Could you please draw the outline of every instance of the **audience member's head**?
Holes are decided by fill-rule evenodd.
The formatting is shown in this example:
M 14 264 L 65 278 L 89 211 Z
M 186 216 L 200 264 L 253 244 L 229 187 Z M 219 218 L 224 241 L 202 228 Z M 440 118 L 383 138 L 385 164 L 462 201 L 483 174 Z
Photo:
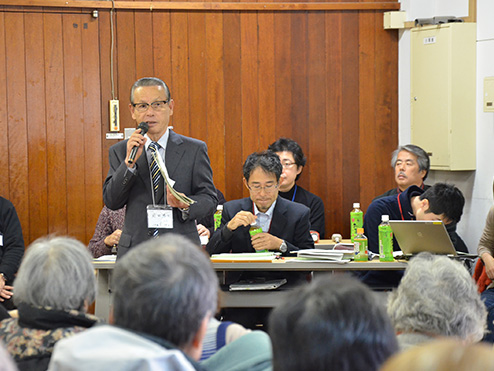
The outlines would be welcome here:
M 299 287 L 270 314 L 269 331 L 273 345 L 273 370 L 339 370 L 344 371 L 377 370 L 386 359 L 398 349 L 394 331 L 383 306 L 372 291 L 358 280 L 343 276 L 326 276 L 316 279 L 310 284 Z
M 425 214 L 431 213 L 440 216 L 444 223 L 447 224 L 454 222 L 458 223 L 461 218 L 465 201 L 463 194 L 458 188 L 453 185 L 444 183 L 436 183 L 419 196 L 422 202 L 426 203 L 423 208 Z M 422 219 L 420 215 L 415 215 L 418 220 Z
M 91 255 L 83 244 L 75 239 L 67 237 L 40 238 L 30 245 L 20 266 L 14 285 L 15 289 L 14 302 L 18 305 L 26 304 L 35 307 L 49 308 L 56 310 L 74 310 L 85 311 L 88 305 L 94 301 L 96 293 L 96 280 Z
M 289 191 L 295 184 L 303 170 L 306 163 L 306 158 L 299 144 L 291 139 L 282 137 L 273 143 L 267 148 L 278 155 L 283 166 L 283 172 L 281 176 L 280 189 L 283 193 Z
M 388 302 L 388 312 L 397 334 L 423 334 L 430 338 L 439 337 L 455 337 L 467 342 L 476 342 L 483 338 L 487 313 L 475 283 L 466 268 L 460 263 L 445 256 L 437 256 L 427 253 L 422 253 L 410 260 L 410 261 L 398 288 L 390 294 Z M 400 343 L 403 348 L 408 345 Z
M 428 154 L 421 148 L 412 144 L 400 146 L 392 153 L 391 165 L 395 171 L 395 181 L 399 189 L 403 191 L 412 185 L 421 186 L 423 182 L 427 178 L 430 167 L 430 162 Z
M 423 371 L 479 371 L 494 370 L 494 361 L 492 345 L 490 346 L 484 343 L 472 344 L 468 344 L 450 339 L 442 339 L 408 349 L 391 357 L 383 366 L 381 371 L 414 371 L 418 370 Z
M 217 301 L 218 280 L 209 260 L 205 253 L 185 237 L 168 234 L 158 239 L 148 241 L 133 249 L 117 262 L 114 273 L 114 324 L 123 328 L 165 339 L 195 359 L 201 355 L 202 341 L 210 316 L 215 313 Z

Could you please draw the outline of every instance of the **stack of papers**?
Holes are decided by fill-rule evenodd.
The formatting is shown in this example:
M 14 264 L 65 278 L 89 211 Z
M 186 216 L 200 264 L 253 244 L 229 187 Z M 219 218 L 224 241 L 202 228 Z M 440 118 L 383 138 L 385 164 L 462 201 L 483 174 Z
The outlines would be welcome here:
M 162 159 L 160 155 L 155 153 L 156 152 L 151 151 L 151 153 L 157 164 L 164 179 L 165 183 L 169 188 L 171 193 L 180 201 L 190 206 L 196 202 L 192 199 L 184 195 L 179 194 L 173 187 L 173 186 L 175 182 L 169 178 L 165 164 Z
M 270 252 L 263 253 L 231 253 L 213 254 L 211 257 L 211 262 L 216 263 L 233 263 L 238 262 L 242 263 L 249 262 L 271 262 L 277 258 L 277 254 Z
M 337 250 L 311 249 L 307 249 L 303 250 L 299 250 L 297 254 L 295 261 L 305 261 L 303 262 L 312 261 L 327 261 L 344 263 L 350 260 L 353 255 L 353 251 Z

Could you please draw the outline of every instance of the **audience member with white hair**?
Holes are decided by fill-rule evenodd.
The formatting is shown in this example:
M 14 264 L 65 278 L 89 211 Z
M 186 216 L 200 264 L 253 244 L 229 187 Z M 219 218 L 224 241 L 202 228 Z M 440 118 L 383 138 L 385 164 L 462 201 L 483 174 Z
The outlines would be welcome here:
M 14 301 L 18 308 L 18 318 L 11 318 L 3 320 L 0 324 L 0 338 L 18 366 L 20 370 L 46 370 L 56 342 L 93 326 L 97 321 L 96 317 L 86 314 L 89 305 L 94 301 L 96 292 L 96 281 L 92 264 L 92 257 L 83 244 L 75 239 L 66 237 L 55 237 L 37 240 L 29 247 L 19 269 L 14 285 L 15 292 Z
M 411 259 L 398 288 L 390 294 L 388 302 L 388 313 L 395 329 L 401 350 L 442 337 L 453 337 L 468 343 L 476 342 L 482 339 L 484 333 L 487 313 L 475 283 L 466 268 L 459 262 L 444 256 L 437 256 L 427 253 L 422 253 Z

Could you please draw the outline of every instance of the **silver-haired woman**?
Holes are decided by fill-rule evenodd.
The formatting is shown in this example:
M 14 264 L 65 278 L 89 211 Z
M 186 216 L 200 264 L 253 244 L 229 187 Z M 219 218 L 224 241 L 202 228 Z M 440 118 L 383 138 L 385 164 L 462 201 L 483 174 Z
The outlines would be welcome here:
M 397 289 L 391 293 L 388 302 L 388 314 L 396 331 L 399 345 L 402 350 L 418 344 L 427 342 L 442 337 L 453 337 L 468 343 L 476 342 L 482 339 L 485 330 L 487 313 L 484 305 L 477 290 L 477 286 L 467 270 L 462 264 L 445 256 L 437 256 L 427 253 L 422 253 L 411 260 Z
M 61 339 L 82 331 L 94 325 L 97 321 L 96 317 L 86 314 L 88 306 L 94 301 L 96 292 L 96 283 L 91 255 L 82 243 L 72 238 L 62 237 L 38 239 L 29 247 L 19 269 L 17 277 L 14 282 L 14 302 L 18 308 L 18 319 L 12 318 L 6 319 L 0 322 L 0 338 L 5 344 L 7 349 L 17 364 L 20 370 L 47 370 L 53 348 L 56 342 Z

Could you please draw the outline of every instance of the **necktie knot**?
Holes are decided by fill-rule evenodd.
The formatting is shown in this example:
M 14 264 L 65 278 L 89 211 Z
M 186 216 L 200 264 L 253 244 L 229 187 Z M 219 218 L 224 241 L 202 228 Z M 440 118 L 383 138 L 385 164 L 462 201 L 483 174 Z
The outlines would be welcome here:
M 158 151 L 160 147 L 160 145 L 156 142 L 151 142 L 149 146 L 149 149 L 153 152 L 158 152 Z

